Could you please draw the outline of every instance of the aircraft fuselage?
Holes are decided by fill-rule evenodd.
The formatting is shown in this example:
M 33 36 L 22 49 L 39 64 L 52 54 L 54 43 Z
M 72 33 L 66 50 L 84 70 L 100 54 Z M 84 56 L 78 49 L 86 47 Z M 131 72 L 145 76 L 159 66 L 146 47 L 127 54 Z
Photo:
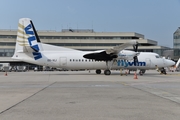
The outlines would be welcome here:
M 138 64 L 134 65 L 134 61 L 132 60 L 125 60 L 118 58 L 116 60 L 108 61 L 107 63 L 104 61 L 96 61 L 91 59 L 87 59 L 83 57 L 83 55 L 89 53 L 87 52 L 81 51 L 74 53 L 76 54 L 71 54 L 74 52 L 70 51 L 59 51 L 61 52 L 55 51 L 43 51 L 40 53 L 35 55 L 30 53 L 26 54 L 22 53 L 19 53 L 21 57 L 24 56 L 23 59 L 23 61 L 29 62 L 34 64 L 38 64 L 44 66 L 48 66 L 58 68 L 63 68 L 72 70 L 75 69 L 75 70 L 82 69 L 107 69 L 107 65 L 105 64 L 108 64 L 108 66 L 111 66 L 111 69 L 119 69 L 123 68 L 132 69 L 136 68 L 139 69 L 152 69 L 156 68 L 156 64 L 158 67 L 162 67 L 169 66 L 168 62 L 171 62 L 166 59 L 160 58 L 156 58 L 156 53 L 152 53 L 142 52 L 138 56 Z M 19 59 L 22 59 L 20 58 L 16 57 Z

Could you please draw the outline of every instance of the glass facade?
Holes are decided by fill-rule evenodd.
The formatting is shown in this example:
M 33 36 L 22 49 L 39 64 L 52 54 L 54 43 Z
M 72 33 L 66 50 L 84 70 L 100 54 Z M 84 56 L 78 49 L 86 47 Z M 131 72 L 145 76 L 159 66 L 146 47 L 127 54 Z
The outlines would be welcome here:
M 137 37 L 130 37 L 116 36 L 39 36 L 40 39 L 116 39 L 114 40 L 120 39 L 124 40 L 125 39 L 141 39 Z M 15 35 L 0 35 L 0 38 L 6 38 L 4 39 L 12 38 L 16 39 L 17 36 Z
M 14 49 L 0 49 L 0 57 L 12 57 L 14 53 Z
M 173 48 L 180 49 L 180 27 L 174 32 L 173 36 L 174 40 L 173 38 Z
M 0 38 L 16 38 L 18 36 L 14 35 L 0 35 Z
M 92 36 L 39 36 L 40 39 L 102 39 L 106 40 L 107 38 L 107 40 L 112 39 L 116 39 L 114 40 L 120 39 L 124 40 L 125 39 L 140 39 L 137 37 L 129 37 L 115 36 L 109 37 L 108 35 L 107 37 L 105 36 L 101 37 L 103 36 L 94 36 L 96 37 Z

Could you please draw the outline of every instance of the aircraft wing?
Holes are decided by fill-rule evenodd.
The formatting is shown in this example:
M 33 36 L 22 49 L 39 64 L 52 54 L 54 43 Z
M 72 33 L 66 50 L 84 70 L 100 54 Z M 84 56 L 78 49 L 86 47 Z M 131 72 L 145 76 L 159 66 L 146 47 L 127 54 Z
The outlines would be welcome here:
M 122 50 L 132 45 L 136 45 L 137 43 L 137 41 L 135 40 L 131 40 L 131 41 L 118 46 L 116 46 L 110 49 L 105 50 L 100 52 L 95 52 L 86 54 L 82 57 L 89 59 L 99 60 L 106 61 L 114 59 L 112 58 L 116 58 L 118 57 L 118 53 Z

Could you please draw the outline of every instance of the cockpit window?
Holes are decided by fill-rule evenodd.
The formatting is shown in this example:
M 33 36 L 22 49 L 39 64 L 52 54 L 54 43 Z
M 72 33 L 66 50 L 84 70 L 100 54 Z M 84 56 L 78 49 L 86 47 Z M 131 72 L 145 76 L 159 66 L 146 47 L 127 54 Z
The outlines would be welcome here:
M 157 55 L 154 57 L 159 58 L 161 58 Z

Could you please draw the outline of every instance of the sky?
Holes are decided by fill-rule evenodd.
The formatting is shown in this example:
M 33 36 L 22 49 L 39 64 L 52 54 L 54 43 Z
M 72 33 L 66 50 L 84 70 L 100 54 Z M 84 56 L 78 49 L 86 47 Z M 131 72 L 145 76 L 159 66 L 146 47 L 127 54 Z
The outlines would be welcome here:
M 139 33 L 144 35 L 146 39 L 154 40 L 158 42 L 158 45 L 162 46 L 173 47 L 173 34 L 177 29 L 180 25 L 180 0 L 0 0 L 0 29 L 17 29 L 18 22 L 19 18 L 27 17 L 32 19 L 35 26 L 37 30 L 53 30 L 60 31 L 63 29 L 92 29 L 96 32 L 134 32 Z

